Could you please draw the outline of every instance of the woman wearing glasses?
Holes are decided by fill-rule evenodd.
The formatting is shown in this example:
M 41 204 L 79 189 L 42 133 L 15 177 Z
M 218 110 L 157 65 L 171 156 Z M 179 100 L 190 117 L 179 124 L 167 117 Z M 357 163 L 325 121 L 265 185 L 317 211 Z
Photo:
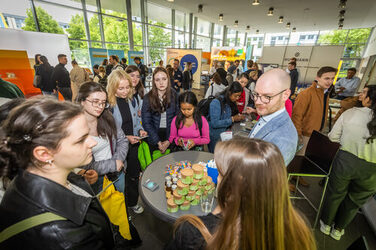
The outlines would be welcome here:
M 125 178 L 123 169 L 128 150 L 128 142 L 121 128 L 117 128 L 114 118 L 108 109 L 109 105 L 107 102 L 107 92 L 101 84 L 93 82 L 86 82 L 80 88 L 76 100 L 83 108 L 84 112 L 89 128 L 89 133 L 98 144 L 92 149 L 93 155 L 93 160 L 89 165 L 84 168 L 89 169 L 94 169 L 99 175 L 97 182 L 92 185 L 93 191 L 98 194 L 103 188 L 103 176 L 111 173 L 111 180 L 119 179 L 114 183 L 117 190 L 124 193 L 125 182 Z
M 141 125 L 141 118 L 138 113 L 140 101 L 133 96 L 135 90 L 132 86 L 132 77 L 125 72 L 126 71 L 118 70 L 112 72 L 109 77 L 107 86 L 109 103 L 113 108 L 113 113 L 117 127 L 122 129 L 129 141 L 129 150 L 127 160 L 128 166 L 125 177 L 125 188 L 127 196 L 126 202 L 128 207 L 132 209 L 135 213 L 139 214 L 143 212 L 143 207 L 137 204 L 139 195 L 138 190 L 139 177 L 141 170 L 140 163 L 138 159 L 138 153 L 139 143 L 142 137 L 146 137 L 147 133 Z
M 244 120 L 245 117 L 237 112 L 237 114 L 233 116 L 233 110 L 237 109 L 236 103 L 239 99 L 243 91 L 243 88 L 239 82 L 233 82 L 224 92 L 224 93 L 210 103 L 210 107 L 209 112 L 210 120 L 209 124 L 210 130 L 210 142 L 208 146 L 210 152 L 214 152 L 215 145 L 220 138 L 220 134 L 225 131 L 231 126 L 233 122 L 238 122 Z

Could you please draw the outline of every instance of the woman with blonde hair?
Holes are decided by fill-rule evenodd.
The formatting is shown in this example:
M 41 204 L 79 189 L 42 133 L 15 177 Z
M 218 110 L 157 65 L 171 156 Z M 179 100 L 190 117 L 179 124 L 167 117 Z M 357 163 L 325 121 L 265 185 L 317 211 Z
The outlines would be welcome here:
M 138 149 L 141 138 L 147 136 L 147 132 L 143 128 L 141 124 L 141 119 L 138 115 L 138 106 L 133 105 L 134 97 L 133 95 L 135 90 L 132 85 L 132 78 L 124 70 L 114 70 L 108 78 L 108 83 L 107 87 L 109 104 L 112 108 L 112 111 L 117 127 L 122 129 L 129 142 L 129 149 L 127 157 L 127 168 L 125 176 L 125 192 L 127 196 L 126 202 L 128 207 L 132 209 L 136 213 L 142 213 L 144 209 L 142 206 L 137 204 L 139 195 L 138 190 L 138 186 L 141 169 L 138 157 Z
M 243 138 L 218 143 L 215 149 L 214 158 L 219 172 L 217 190 L 218 188 L 218 205 L 213 212 L 206 216 L 198 217 L 191 215 L 181 217 L 175 222 L 174 239 L 166 249 L 226 249 L 283 250 L 312 250 L 316 249 L 315 243 L 312 232 L 307 226 L 301 215 L 293 208 L 289 198 L 287 175 L 283 158 L 278 148 L 273 144 L 257 139 L 247 139 Z

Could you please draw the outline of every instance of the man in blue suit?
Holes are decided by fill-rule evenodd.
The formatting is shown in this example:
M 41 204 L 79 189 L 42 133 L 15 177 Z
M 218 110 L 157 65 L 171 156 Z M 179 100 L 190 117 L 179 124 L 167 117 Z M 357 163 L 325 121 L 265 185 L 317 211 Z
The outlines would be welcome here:
M 272 143 L 276 145 L 282 153 L 286 167 L 294 157 L 297 149 L 298 137 L 296 129 L 289 116 L 285 108 L 285 103 L 290 95 L 290 88 L 291 80 L 289 74 L 280 69 L 273 69 L 263 74 L 257 81 L 253 96 L 257 112 L 260 116 L 260 118 L 251 131 L 249 135 L 250 138 L 258 138 Z

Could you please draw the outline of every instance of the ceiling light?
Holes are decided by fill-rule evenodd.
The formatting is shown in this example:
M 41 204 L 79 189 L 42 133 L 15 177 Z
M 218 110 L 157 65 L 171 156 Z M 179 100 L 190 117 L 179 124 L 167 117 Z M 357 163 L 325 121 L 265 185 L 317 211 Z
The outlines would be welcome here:
M 286 25 L 286 29 L 290 29 L 291 23 L 289 21 Z
M 343 17 L 342 19 L 340 19 L 338 24 L 341 25 L 343 25 L 344 21 Z
M 252 5 L 259 5 L 260 4 L 259 0 L 253 0 Z
M 296 28 L 294 27 L 292 30 L 292 32 L 296 32 Z
M 259 30 L 256 30 L 256 34 L 259 34 Z
M 269 9 L 267 15 L 268 16 L 273 16 L 273 14 L 274 8 L 272 7 L 270 8 Z
M 346 10 L 341 10 L 339 13 L 339 18 L 344 18 Z
M 279 19 L 278 23 L 283 23 L 283 16 L 280 16 Z
M 169 2 L 174 2 L 174 0 L 166 0 Z
M 220 22 L 223 21 L 223 14 L 219 14 L 219 20 Z
M 250 31 L 248 30 L 250 30 L 250 26 L 248 26 L 250 25 L 246 26 L 246 30 Z
M 236 29 L 238 26 L 238 20 L 236 20 L 234 26 Z
M 202 13 L 203 11 L 203 6 L 204 5 L 200 4 L 198 6 L 198 13 Z
M 346 4 L 347 0 L 340 0 L 339 8 L 341 9 L 345 9 L 346 8 Z
M 341 30 L 342 30 L 343 26 L 344 25 L 339 25 L 338 29 Z

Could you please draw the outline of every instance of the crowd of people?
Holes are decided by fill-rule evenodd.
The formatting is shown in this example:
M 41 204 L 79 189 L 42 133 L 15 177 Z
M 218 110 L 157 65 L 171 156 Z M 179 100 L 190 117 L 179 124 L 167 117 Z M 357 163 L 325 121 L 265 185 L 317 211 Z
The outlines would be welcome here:
M 295 60 L 289 61 L 287 70 L 273 69 L 263 73 L 256 62 L 248 61 L 245 71 L 237 60 L 226 71 L 221 63 L 214 61 L 210 73 L 212 81 L 203 100 L 199 101 L 192 89 L 193 80 L 192 63 L 188 62 L 182 71 L 178 58 L 164 68 L 162 60 L 152 73 L 152 86 L 148 92 L 143 88 L 149 70 L 137 56 L 134 60 L 136 65 L 126 65 L 127 61 L 112 55 L 100 65 L 95 65 L 92 80 L 86 70 L 73 61 L 71 73 L 66 70 L 67 56 L 58 55 L 59 64 L 52 68 L 45 56 L 36 54 L 35 73 L 41 76 L 40 88 L 44 96 L 10 101 L 0 107 L 0 174 L 6 191 L 0 205 L 1 231 L 23 220 L 46 212 L 61 216 L 14 235 L 0 244 L 2 249 L 23 249 L 27 246 L 38 244 L 38 248 L 77 249 L 111 249 L 120 245 L 113 236 L 117 229 L 113 227 L 95 195 L 102 191 L 105 175 L 115 182 L 116 189 L 124 195 L 127 208 L 138 214 L 145 210 L 139 202 L 139 179 L 142 172 L 138 153 L 141 142 L 147 142 L 151 154 L 190 150 L 213 152 L 218 171 L 218 206 L 205 217 L 183 216 L 176 221 L 173 238 L 166 249 L 316 249 L 314 237 L 305 220 L 290 203 L 286 168 L 296 155 L 303 155 L 313 130 L 322 131 L 326 125 L 329 96 L 337 70 L 326 66 L 319 69 L 312 85 L 298 94 L 295 93 L 299 75 Z M 341 148 L 334 161 L 319 230 L 339 240 L 344 233 L 344 229 L 354 218 L 357 211 L 376 191 L 376 87 L 367 85 L 359 97 L 358 107 L 351 108 L 342 114 L 329 134 L 330 139 L 341 143 Z M 258 120 L 246 138 L 221 141 L 221 134 L 229 130 L 234 123 L 244 121 L 248 115 Z M 351 73 L 338 90 L 338 95 L 355 91 Z M 67 102 L 55 100 L 59 91 Z M 308 185 L 303 179 L 300 184 Z

